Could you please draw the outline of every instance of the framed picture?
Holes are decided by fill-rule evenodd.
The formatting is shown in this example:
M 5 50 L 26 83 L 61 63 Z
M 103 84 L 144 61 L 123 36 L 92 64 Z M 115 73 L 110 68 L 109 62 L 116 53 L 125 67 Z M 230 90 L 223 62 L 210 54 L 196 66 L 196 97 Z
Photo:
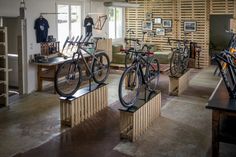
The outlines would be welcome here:
M 160 36 L 164 36 L 165 34 L 165 29 L 163 28 L 157 28 L 156 31 L 156 35 Z
M 146 15 L 146 19 L 152 19 L 152 13 L 151 12 L 147 12 Z
M 161 24 L 162 23 L 162 19 L 159 17 L 158 17 L 154 19 L 154 23 L 157 24 Z
M 171 28 L 172 26 L 172 20 L 162 20 L 163 27 L 166 28 Z
M 185 21 L 184 24 L 184 32 L 195 32 L 197 29 L 197 22 L 195 21 Z
M 148 31 L 152 30 L 153 26 L 152 21 L 143 21 L 142 26 L 143 31 Z
M 148 33 L 147 31 L 147 36 L 150 37 L 154 37 L 155 36 L 155 32 L 151 31 L 149 31 Z

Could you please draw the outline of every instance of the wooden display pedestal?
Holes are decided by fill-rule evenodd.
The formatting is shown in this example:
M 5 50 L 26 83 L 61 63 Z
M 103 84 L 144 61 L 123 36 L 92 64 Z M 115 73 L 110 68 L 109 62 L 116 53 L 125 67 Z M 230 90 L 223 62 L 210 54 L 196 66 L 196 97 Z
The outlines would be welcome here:
M 190 70 L 188 70 L 188 71 L 184 73 L 184 74 L 179 77 L 177 77 L 169 76 L 169 95 L 179 96 L 184 90 L 188 87 L 189 83 Z
M 147 129 L 152 123 L 156 118 L 160 117 L 161 99 L 161 93 L 159 92 L 160 93 L 155 93 L 154 97 L 147 102 L 145 103 L 146 102 L 140 100 L 137 104 L 135 108 L 128 109 L 122 110 L 124 109 L 120 109 L 120 135 L 121 139 L 127 139 L 133 142 L 139 138 Z
M 60 97 L 60 109 L 61 123 L 62 125 L 66 125 L 72 127 L 79 124 L 85 120 L 89 118 L 106 107 L 108 103 L 107 96 L 107 87 L 106 83 L 101 85 L 92 85 L 90 91 L 89 87 L 86 87 L 79 90 L 74 94 L 72 98 Z

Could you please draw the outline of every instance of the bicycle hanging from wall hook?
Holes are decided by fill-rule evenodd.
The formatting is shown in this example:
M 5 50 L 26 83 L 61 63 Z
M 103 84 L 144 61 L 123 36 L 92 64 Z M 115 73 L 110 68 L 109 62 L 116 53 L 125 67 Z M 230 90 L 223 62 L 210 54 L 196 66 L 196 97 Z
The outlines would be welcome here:
M 96 22 L 94 26 L 94 29 L 98 30 L 102 30 L 104 26 L 107 19 L 107 15 L 102 15 L 104 16 L 98 16 Z

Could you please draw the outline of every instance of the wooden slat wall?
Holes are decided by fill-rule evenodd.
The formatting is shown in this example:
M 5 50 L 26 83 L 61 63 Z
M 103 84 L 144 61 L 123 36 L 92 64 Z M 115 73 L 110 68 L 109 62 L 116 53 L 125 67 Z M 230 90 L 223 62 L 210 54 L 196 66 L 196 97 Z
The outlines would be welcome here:
M 205 67 L 209 66 L 210 62 L 209 53 L 209 14 L 234 14 L 235 0 L 157 0 L 153 1 L 145 0 L 128 0 L 133 3 L 137 3 L 141 5 L 139 8 L 126 8 L 126 29 L 131 28 L 135 30 L 136 36 L 141 39 L 142 37 L 142 31 L 141 27 L 142 25 L 142 21 L 145 20 L 145 15 L 148 11 L 153 13 L 153 22 L 155 17 L 160 17 L 163 19 L 172 19 L 172 32 L 166 33 L 166 36 L 157 36 L 151 39 L 147 39 L 157 45 L 159 49 L 164 50 L 170 50 L 170 46 L 166 42 L 168 37 L 172 38 L 183 39 L 184 36 L 183 31 L 183 25 L 184 21 L 197 21 L 197 31 L 193 33 L 187 34 L 187 39 L 197 42 L 202 48 L 202 51 L 200 55 L 200 67 Z M 161 28 L 161 25 L 154 24 L 153 31 L 157 28 Z
M 234 14 L 234 6 L 235 0 L 210 0 L 210 14 L 214 14 L 215 15 L 220 14 L 218 15 L 227 14 Z
M 187 39 L 198 43 L 202 48 L 202 49 L 200 57 L 200 67 L 205 67 L 209 65 L 209 21 L 207 16 L 208 14 L 208 8 L 207 1 L 205 0 L 178 0 L 177 5 L 178 33 L 177 38 L 179 39 L 183 39 L 184 37 L 184 31 L 183 24 L 184 26 L 184 21 L 196 21 L 197 23 L 197 31 L 192 33 L 187 34 Z

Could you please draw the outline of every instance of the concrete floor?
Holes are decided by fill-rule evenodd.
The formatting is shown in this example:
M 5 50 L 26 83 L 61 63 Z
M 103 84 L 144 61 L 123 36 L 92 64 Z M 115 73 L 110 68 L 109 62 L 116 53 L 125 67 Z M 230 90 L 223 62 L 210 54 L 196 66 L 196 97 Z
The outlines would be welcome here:
M 161 75 L 160 86 L 162 93 L 162 117 L 155 121 L 152 127 L 135 143 L 124 142 L 119 140 L 119 115 L 117 111 L 119 104 L 117 96 L 117 87 L 120 75 L 119 72 L 114 72 L 109 78 L 108 102 L 112 105 L 81 126 L 73 129 L 65 128 L 61 128 L 59 120 L 59 103 L 58 96 L 50 93 L 34 93 L 28 96 L 22 98 L 14 102 L 11 106 L 10 111 L 4 108 L 0 110 L 0 157 L 7 157 L 19 154 L 16 156 L 64 156 L 66 155 L 77 156 L 151 156 L 159 157 L 209 156 L 210 152 L 211 130 L 211 111 L 204 108 L 208 99 L 220 78 L 212 76 L 213 68 L 209 68 L 199 72 L 195 70 L 192 74 L 193 78 L 190 83 L 189 89 L 179 97 L 168 97 L 168 75 Z M 221 156 L 236 156 L 232 150 L 236 148 L 231 145 L 221 144 Z

